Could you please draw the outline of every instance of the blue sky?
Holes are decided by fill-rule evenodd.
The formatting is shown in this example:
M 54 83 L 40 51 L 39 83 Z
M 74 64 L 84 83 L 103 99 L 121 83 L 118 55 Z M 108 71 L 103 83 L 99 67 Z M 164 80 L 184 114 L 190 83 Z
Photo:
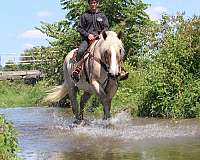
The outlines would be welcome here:
M 38 31 L 33 28 L 40 26 L 40 21 L 48 22 L 51 23 L 63 19 L 65 15 L 65 11 L 61 9 L 60 0 L 9 0 L 7 1 L 5 0 L 1 2 L 0 9 L 0 17 L 1 21 L 0 28 L 0 47 L 1 65 L 5 61 L 10 54 L 15 53 L 19 56 L 26 49 L 36 46 L 47 45 L 47 41 L 45 40 L 47 37 Z M 174 15 L 178 11 L 186 11 L 186 16 L 190 17 L 195 14 L 200 15 L 200 0 L 144 0 L 144 2 L 151 4 L 151 6 L 147 11 L 152 19 L 159 19 L 161 14 L 164 12 Z

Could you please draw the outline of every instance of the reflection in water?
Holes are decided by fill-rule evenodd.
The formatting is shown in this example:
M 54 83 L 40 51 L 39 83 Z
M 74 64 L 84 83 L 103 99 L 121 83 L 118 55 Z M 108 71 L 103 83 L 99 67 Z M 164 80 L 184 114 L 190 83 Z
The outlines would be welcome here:
M 83 160 L 92 160 L 96 159 L 101 160 L 112 160 L 121 159 L 142 160 L 190 160 L 188 159 L 197 160 L 200 156 L 200 121 L 196 119 L 190 120 L 181 120 L 177 121 L 152 119 L 139 119 L 141 118 L 132 119 L 124 112 L 118 114 L 108 122 L 102 121 L 101 118 L 96 118 L 89 115 L 89 125 L 81 126 L 71 129 L 68 127 L 73 121 L 73 116 L 69 114 L 71 110 L 67 113 L 66 109 L 54 108 L 17 108 L 15 109 L 0 109 L 0 113 L 4 113 L 8 120 L 12 121 L 19 133 L 19 144 L 22 150 L 22 151 L 19 155 L 25 159 L 32 160 L 74 160 L 78 159 Z

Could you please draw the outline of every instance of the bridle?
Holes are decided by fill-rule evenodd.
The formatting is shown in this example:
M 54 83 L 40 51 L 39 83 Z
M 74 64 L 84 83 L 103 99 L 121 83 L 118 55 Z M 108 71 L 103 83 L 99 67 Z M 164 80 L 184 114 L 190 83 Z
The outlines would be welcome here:
M 105 71 L 107 74 L 108 79 L 107 77 L 107 79 L 117 80 L 120 75 L 121 74 L 115 75 L 115 76 L 110 73 L 109 72 L 110 67 L 108 59 L 105 55 L 105 52 L 104 55 L 105 62 L 103 61 L 101 61 L 103 60 L 99 58 L 94 56 L 94 49 L 93 52 L 89 54 L 89 57 L 91 61 L 92 59 L 101 65 L 101 66 Z M 94 48 L 95 48 L 98 42 L 98 40 L 94 46 Z

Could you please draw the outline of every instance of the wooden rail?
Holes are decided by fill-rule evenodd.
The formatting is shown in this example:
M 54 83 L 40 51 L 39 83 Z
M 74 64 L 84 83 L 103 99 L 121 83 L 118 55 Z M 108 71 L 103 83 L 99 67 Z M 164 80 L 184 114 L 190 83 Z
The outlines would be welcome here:
M 41 79 L 45 76 L 44 75 L 41 71 L 37 70 L 35 70 L 33 65 L 38 64 L 40 64 L 47 61 L 48 60 L 43 59 L 41 60 L 35 59 L 33 55 L 23 55 L 17 56 L 17 53 L 0 53 L 0 66 L 1 64 L 1 56 L 5 55 L 4 56 L 5 59 L 5 57 L 14 59 L 15 60 L 10 60 L 11 63 L 7 63 L 4 65 L 9 66 L 18 66 L 19 64 L 23 66 L 24 65 L 29 65 L 32 70 L 25 70 L 14 71 L 4 70 L 0 70 L 0 81 L 7 80 L 26 80 L 24 81 L 32 84 Z M 57 51 L 51 51 L 54 52 L 59 52 Z M 25 58 L 24 60 L 22 59 Z M 12 70 L 12 67 L 11 68 Z
M 36 79 L 36 80 L 44 77 L 44 75 L 38 70 L 29 70 L 25 71 L 0 71 L 0 80 L 12 80 L 27 79 Z

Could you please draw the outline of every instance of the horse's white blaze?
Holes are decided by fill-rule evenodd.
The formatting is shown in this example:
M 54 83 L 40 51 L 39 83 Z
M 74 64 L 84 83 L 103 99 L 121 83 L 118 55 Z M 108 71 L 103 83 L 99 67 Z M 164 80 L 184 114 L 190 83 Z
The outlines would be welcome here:
M 119 71 L 119 69 L 117 61 L 117 55 L 115 50 L 114 47 L 111 46 L 111 58 L 110 71 L 109 72 L 114 75 L 117 75 Z

